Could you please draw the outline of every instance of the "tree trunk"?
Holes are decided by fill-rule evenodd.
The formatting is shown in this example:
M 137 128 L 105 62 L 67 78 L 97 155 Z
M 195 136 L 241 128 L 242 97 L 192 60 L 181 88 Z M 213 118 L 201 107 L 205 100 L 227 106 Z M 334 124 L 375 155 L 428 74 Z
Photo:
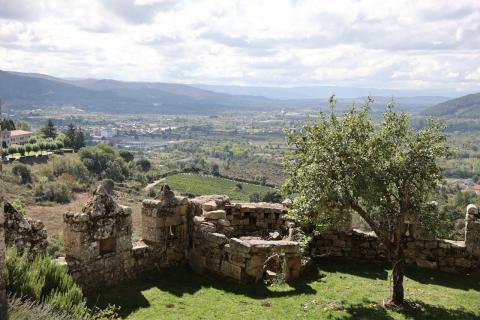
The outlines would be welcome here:
M 400 244 L 394 257 L 393 261 L 393 268 L 392 272 L 393 284 L 391 302 L 395 305 L 399 306 L 399 305 L 403 304 L 404 300 L 404 292 L 403 283 L 405 264 L 405 259 L 403 249 Z

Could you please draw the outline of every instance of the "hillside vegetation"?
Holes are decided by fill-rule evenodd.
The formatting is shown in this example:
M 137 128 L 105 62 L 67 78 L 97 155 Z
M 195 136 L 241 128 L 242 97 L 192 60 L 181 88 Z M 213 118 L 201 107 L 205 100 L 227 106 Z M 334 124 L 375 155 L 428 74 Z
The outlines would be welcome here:
M 214 194 L 225 194 L 234 200 L 249 201 L 252 194 L 257 193 L 263 196 L 267 193 L 275 190 L 269 187 L 240 182 L 223 178 L 205 175 L 189 174 L 178 174 L 166 178 L 165 183 L 169 185 L 174 190 L 183 194 L 188 194 L 196 196 Z
M 480 119 L 480 93 L 475 94 L 471 94 L 460 97 L 455 99 L 449 100 L 431 107 L 423 112 L 427 115 L 437 116 L 469 118 Z

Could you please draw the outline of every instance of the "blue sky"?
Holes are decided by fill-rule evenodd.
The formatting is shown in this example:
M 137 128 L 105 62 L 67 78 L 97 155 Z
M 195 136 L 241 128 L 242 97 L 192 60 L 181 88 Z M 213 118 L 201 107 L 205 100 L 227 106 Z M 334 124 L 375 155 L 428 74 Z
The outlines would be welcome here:
M 0 69 L 43 73 L 67 77 L 89 77 L 128 80 L 269 86 L 333 85 L 406 89 L 451 88 L 461 91 L 480 91 L 480 0 L 364 1 L 241 0 L 237 1 L 217 0 L 174 1 L 170 0 L 0 0 Z

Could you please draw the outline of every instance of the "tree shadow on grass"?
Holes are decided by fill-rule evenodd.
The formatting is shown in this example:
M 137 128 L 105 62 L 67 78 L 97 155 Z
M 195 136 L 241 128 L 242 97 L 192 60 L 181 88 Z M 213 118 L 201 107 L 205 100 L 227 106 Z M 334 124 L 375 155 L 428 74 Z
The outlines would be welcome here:
M 372 279 L 388 280 L 388 273 L 383 265 L 352 260 L 342 259 L 328 258 L 324 259 L 320 258 L 315 260 L 316 264 L 321 270 L 326 271 L 332 273 L 343 273 L 362 277 Z
M 469 276 L 438 271 L 422 269 L 417 267 L 408 267 L 406 271 L 406 276 L 411 279 L 417 282 L 424 284 L 431 284 L 438 285 L 451 288 L 463 290 L 472 290 L 480 291 L 480 275 L 469 275 Z
M 167 292 L 177 297 L 193 294 L 202 289 L 211 288 L 259 300 L 271 298 L 284 297 L 305 294 L 315 294 L 316 290 L 309 285 L 310 282 L 315 281 L 322 277 L 316 268 L 310 271 L 293 283 L 289 284 L 291 290 L 273 291 L 270 287 L 263 285 L 242 285 L 225 279 L 215 275 L 207 274 L 199 275 L 194 273 L 187 267 L 176 267 L 162 270 L 153 275 L 148 276 L 133 282 L 127 283 L 111 288 L 92 293 L 88 297 L 88 302 L 90 306 L 106 307 L 110 303 L 121 307 L 119 314 L 123 319 L 138 309 L 147 308 L 151 305 L 144 296 L 142 292 L 149 289 L 156 288 L 162 291 Z
M 345 308 L 344 311 L 348 313 L 348 315 L 335 317 L 335 319 L 380 319 L 384 320 L 396 319 L 392 314 L 397 313 L 402 314 L 406 319 L 425 320 L 439 319 L 440 320 L 456 320 L 460 319 L 465 320 L 479 320 L 480 314 L 462 309 L 449 309 L 438 306 L 428 304 L 418 301 L 413 302 L 419 306 L 417 311 L 407 310 L 403 310 L 387 312 L 387 310 L 371 301 L 364 301 L 363 303 L 351 305 Z

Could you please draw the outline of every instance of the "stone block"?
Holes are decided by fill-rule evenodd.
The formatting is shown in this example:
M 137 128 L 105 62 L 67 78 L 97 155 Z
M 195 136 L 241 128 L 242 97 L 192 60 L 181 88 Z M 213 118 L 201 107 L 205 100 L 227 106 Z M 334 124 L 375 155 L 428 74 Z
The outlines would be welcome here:
M 203 215 L 207 220 L 211 220 L 226 219 L 226 214 L 225 210 L 215 210 L 213 211 L 205 211 L 203 214 Z
M 216 230 L 216 226 L 212 223 L 206 222 L 204 222 L 200 224 L 199 229 L 203 232 L 209 233 L 210 232 L 215 232 Z
M 206 211 L 213 211 L 218 209 L 218 206 L 216 202 L 212 200 L 213 201 L 209 201 L 202 204 L 202 209 Z
M 205 218 L 202 216 L 194 216 L 193 219 L 193 221 L 195 225 L 199 225 L 203 222 L 205 222 Z
M 246 253 L 250 252 L 251 248 L 251 246 L 248 242 L 240 240 L 236 238 L 231 238 L 229 242 L 229 244 L 231 252 L 233 252 L 237 251 L 242 253 Z
M 220 226 L 225 226 L 227 227 L 231 225 L 230 221 L 226 219 L 220 219 L 219 218 L 218 223 Z
M 426 260 L 426 259 L 419 258 L 415 260 L 417 265 L 418 266 L 422 268 L 432 269 L 436 269 L 437 267 L 437 262 L 433 261 Z
M 221 273 L 226 276 L 241 282 L 242 278 L 242 268 L 231 263 L 227 261 L 223 261 L 221 265 Z
M 217 245 L 222 245 L 227 243 L 228 242 L 228 238 L 223 234 L 217 233 L 208 233 L 206 237 L 207 241 L 215 243 Z

